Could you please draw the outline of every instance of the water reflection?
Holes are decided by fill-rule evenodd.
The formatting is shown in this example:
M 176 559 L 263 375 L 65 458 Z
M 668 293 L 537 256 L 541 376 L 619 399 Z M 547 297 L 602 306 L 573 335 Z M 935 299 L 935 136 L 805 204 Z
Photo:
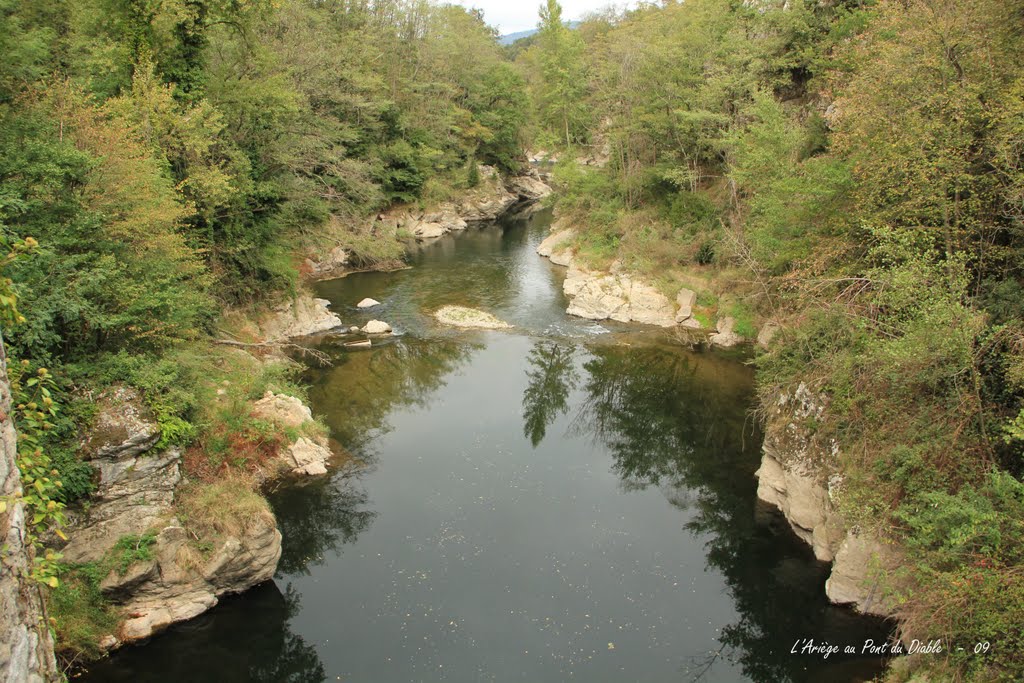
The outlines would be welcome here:
M 299 595 L 289 586 L 283 594 L 274 583 L 268 582 L 238 597 L 224 599 L 216 609 L 196 619 L 176 626 L 144 646 L 127 648 L 91 666 L 86 678 L 107 683 L 152 683 L 168 681 L 189 681 L 193 683 L 321 683 L 327 679 L 325 668 L 315 647 L 291 630 L 288 622 L 300 609 Z
M 353 485 L 346 484 L 342 475 L 333 481 L 321 480 L 302 486 L 285 487 L 269 496 L 275 510 L 288 511 L 284 514 L 278 514 L 278 522 L 282 535 L 282 554 L 278 567 L 278 575 L 292 575 L 309 574 L 310 567 L 322 564 L 326 555 L 340 553 L 342 545 L 354 543 L 360 535 L 372 522 L 377 513 L 367 508 L 367 494 Z
M 761 439 L 754 422 L 748 419 L 753 378 L 740 366 L 717 359 L 654 346 L 643 348 L 591 348 L 592 358 L 584 364 L 586 396 L 575 419 L 574 430 L 599 440 L 614 458 L 614 468 L 629 491 L 657 485 L 669 501 L 692 512 L 684 527 L 705 544 L 707 567 L 723 574 L 740 618 L 722 629 L 717 650 L 692 655 L 680 673 L 688 680 L 699 680 L 711 674 L 717 664 L 727 661 L 739 666 L 749 680 L 767 683 L 822 680 L 828 671 L 844 671 L 842 680 L 868 680 L 880 670 L 878 660 L 832 658 L 831 662 L 802 660 L 789 654 L 789 645 L 799 637 L 860 645 L 866 636 L 882 642 L 890 630 L 885 622 L 868 620 L 828 604 L 820 590 L 828 572 L 777 516 L 757 506 L 755 473 Z
M 574 352 L 571 346 L 549 341 L 538 341 L 531 350 L 528 359 L 529 367 L 526 372 L 528 384 L 524 391 L 522 403 L 523 407 L 524 434 L 535 448 L 543 441 L 547 430 L 555 420 L 567 411 L 570 391 L 576 387 L 579 377 L 574 360 Z
M 370 351 L 348 351 L 335 348 L 331 353 L 333 365 L 325 370 L 313 369 L 306 378 L 311 384 L 310 399 L 336 439 L 348 449 L 367 459 L 373 442 L 391 429 L 387 417 L 399 409 L 425 406 L 429 400 L 445 383 L 445 378 L 466 364 L 473 352 L 482 348 L 482 344 L 471 340 L 438 338 L 430 341 L 416 340 L 383 344 Z

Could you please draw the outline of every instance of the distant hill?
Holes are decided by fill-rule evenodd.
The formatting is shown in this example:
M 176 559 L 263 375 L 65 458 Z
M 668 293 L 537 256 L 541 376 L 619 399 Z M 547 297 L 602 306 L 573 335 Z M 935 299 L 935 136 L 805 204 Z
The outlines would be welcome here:
M 498 40 L 500 44 L 506 46 L 511 45 L 520 39 L 529 38 L 537 33 L 537 29 L 531 29 L 501 36 Z M 578 21 L 573 21 L 567 22 L 567 26 L 572 29 L 577 29 L 582 22 Z

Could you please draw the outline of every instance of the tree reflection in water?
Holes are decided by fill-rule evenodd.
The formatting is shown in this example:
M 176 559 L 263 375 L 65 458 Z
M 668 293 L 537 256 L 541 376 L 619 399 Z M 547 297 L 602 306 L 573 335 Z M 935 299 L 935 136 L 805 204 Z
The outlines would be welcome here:
M 749 413 L 753 396 L 752 372 L 737 363 L 666 347 L 619 347 L 591 347 L 592 358 L 584 363 L 586 395 L 572 426 L 577 433 L 590 435 L 611 452 L 614 468 L 628 490 L 657 486 L 670 502 L 690 510 L 685 529 L 705 540 L 707 566 L 723 573 L 740 619 L 722 629 L 719 652 L 693 654 L 682 668 L 683 680 L 697 680 L 709 672 L 720 658 L 737 663 L 751 680 L 767 683 L 822 680 L 834 666 L 846 669 L 845 680 L 850 680 L 849 668 L 864 667 L 868 679 L 879 670 L 877 660 L 844 661 L 834 656 L 827 663 L 793 656 L 788 652 L 796 635 L 834 642 L 861 644 L 866 636 L 882 642 L 890 629 L 883 623 L 870 621 L 827 603 L 822 588 L 828 571 L 777 517 L 758 506 L 754 473 L 759 464 L 761 436 Z
M 576 387 L 579 377 L 574 358 L 574 350 L 569 346 L 547 341 L 537 341 L 531 350 L 528 359 L 530 367 L 527 371 L 528 383 L 523 396 L 524 435 L 529 439 L 535 449 L 543 440 L 547 430 L 556 419 L 568 410 L 569 393 Z
M 239 597 L 223 599 L 218 608 L 195 619 L 173 627 L 164 635 L 158 636 L 142 647 L 128 647 L 110 659 L 101 660 L 90 666 L 89 679 L 111 683 L 144 683 L 148 681 L 187 681 L 195 683 L 323 683 L 326 679 L 325 668 L 315 648 L 289 629 L 289 621 L 299 610 L 299 597 L 290 586 L 283 594 L 273 582 L 268 582 Z M 215 663 L 215 666 L 203 666 L 200 662 Z

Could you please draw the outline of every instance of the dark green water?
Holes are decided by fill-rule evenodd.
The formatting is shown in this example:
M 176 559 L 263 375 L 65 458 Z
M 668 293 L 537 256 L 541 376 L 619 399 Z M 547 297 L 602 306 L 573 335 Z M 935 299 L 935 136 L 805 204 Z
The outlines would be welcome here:
M 390 274 L 362 274 L 322 285 L 321 292 L 349 324 L 369 319 L 353 305 L 367 295 L 385 303 L 372 316 L 392 323 L 400 335 L 369 350 L 346 350 L 339 342 L 325 344 L 335 365 L 310 372 L 312 406 L 360 465 L 310 485 L 281 487 L 270 495 L 284 535 L 284 553 L 275 582 L 223 603 L 211 613 L 93 667 L 89 681 L 352 681 L 709 682 L 864 681 L 880 671 L 878 660 L 802 657 L 788 652 L 800 637 L 859 646 L 866 638 L 885 639 L 886 626 L 827 604 L 822 589 L 827 570 L 755 497 L 760 435 L 749 417 L 754 377 L 737 356 L 686 352 L 668 332 L 607 327 L 565 317 L 559 269 L 534 254 L 550 220 L 544 213 L 529 221 L 512 221 L 436 242 L 413 255 L 414 269 Z M 457 332 L 433 325 L 428 312 L 449 302 L 483 308 L 516 325 L 512 332 Z

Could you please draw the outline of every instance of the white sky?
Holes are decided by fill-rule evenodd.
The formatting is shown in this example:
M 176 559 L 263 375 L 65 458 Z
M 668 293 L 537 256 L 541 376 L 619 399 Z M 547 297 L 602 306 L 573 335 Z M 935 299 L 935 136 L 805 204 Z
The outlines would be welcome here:
M 535 28 L 538 22 L 538 10 L 543 0 L 447 0 L 455 4 L 483 9 L 487 23 L 498 28 L 502 35 Z M 603 8 L 613 4 L 622 5 L 627 4 L 621 0 L 561 0 L 565 20 L 574 20 L 591 11 Z

